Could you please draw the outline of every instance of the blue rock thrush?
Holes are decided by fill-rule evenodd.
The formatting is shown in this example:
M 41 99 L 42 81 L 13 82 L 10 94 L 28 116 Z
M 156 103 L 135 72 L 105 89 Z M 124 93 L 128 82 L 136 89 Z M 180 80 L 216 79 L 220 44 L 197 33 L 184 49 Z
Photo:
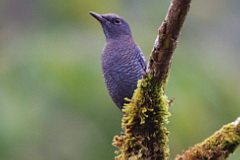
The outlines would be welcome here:
M 102 26 L 103 30 L 105 34 L 106 40 L 105 46 L 102 53 L 102 68 L 104 76 L 108 91 L 113 100 L 120 110 L 123 108 L 123 104 L 127 102 L 123 99 L 127 97 L 131 99 L 133 93 L 137 86 L 137 80 L 141 79 L 146 69 L 146 64 L 144 56 L 142 52 L 133 39 L 131 33 L 130 28 L 127 22 L 121 17 L 115 14 L 110 13 L 101 15 L 93 12 L 89 13 L 100 22 Z

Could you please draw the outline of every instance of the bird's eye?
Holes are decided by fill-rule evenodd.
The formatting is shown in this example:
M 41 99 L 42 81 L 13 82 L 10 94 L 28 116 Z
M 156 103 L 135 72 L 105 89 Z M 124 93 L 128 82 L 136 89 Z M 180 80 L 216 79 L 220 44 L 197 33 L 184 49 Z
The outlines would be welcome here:
M 121 24 L 121 20 L 119 18 L 115 18 L 114 21 L 115 24 Z

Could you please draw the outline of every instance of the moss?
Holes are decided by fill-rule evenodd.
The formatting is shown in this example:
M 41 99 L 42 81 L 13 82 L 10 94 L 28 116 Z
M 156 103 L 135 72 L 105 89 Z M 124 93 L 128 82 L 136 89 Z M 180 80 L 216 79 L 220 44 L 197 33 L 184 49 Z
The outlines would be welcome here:
M 240 119 L 239 119 L 234 122 L 226 125 L 222 127 L 219 131 L 215 132 L 212 136 L 208 138 L 201 143 L 196 145 L 183 153 L 182 155 L 177 157 L 176 160 L 190 160 L 194 159 L 195 160 L 222 160 L 226 159 L 229 155 L 230 154 L 234 152 L 234 151 L 240 143 Z
M 168 123 L 168 117 L 171 115 L 168 111 L 169 101 L 166 95 L 165 95 L 163 87 L 165 84 L 156 81 L 151 74 L 145 74 L 144 78 L 138 81 L 138 86 L 134 93 L 132 100 L 128 99 L 129 103 L 125 105 L 123 110 L 124 114 L 122 121 L 122 128 L 125 134 L 120 136 L 115 136 L 113 141 L 113 145 L 119 147 L 118 156 L 114 158 L 117 160 L 134 159 L 166 159 L 169 155 L 169 148 L 167 144 L 169 131 L 163 126 Z

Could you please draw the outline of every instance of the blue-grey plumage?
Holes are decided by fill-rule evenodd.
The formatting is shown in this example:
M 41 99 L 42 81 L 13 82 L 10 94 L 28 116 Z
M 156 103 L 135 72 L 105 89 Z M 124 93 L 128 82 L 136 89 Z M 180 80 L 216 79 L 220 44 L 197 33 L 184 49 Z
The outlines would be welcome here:
M 105 81 L 109 93 L 116 105 L 121 109 L 126 102 L 124 98 L 131 98 L 135 89 L 137 88 L 137 80 L 141 79 L 146 69 L 146 64 L 144 56 L 142 52 L 138 46 L 137 46 L 132 37 L 130 28 L 127 22 L 121 17 L 115 14 L 109 13 L 111 14 L 104 14 L 102 15 L 92 12 L 89 13 L 94 17 L 101 23 L 103 30 L 105 34 L 106 40 L 105 46 L 102 53 L 102 67 Z

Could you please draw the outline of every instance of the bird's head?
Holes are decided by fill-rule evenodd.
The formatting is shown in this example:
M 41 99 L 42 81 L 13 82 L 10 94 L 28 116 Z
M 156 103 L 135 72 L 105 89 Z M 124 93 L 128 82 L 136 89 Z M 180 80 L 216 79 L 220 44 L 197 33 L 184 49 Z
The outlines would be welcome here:
M 128 38 L 132 37 L 131 34 L 130 28 L 127 22 L 121 17 L 116 14 L 111 13 L 105 14 L 101 14 L 103 15 L 94 12 L 90 12 L 91 15 L 98 20 L 101 24 L 107 40 L 110 39 L 116 39 L 120 37 L 128 37 Z

